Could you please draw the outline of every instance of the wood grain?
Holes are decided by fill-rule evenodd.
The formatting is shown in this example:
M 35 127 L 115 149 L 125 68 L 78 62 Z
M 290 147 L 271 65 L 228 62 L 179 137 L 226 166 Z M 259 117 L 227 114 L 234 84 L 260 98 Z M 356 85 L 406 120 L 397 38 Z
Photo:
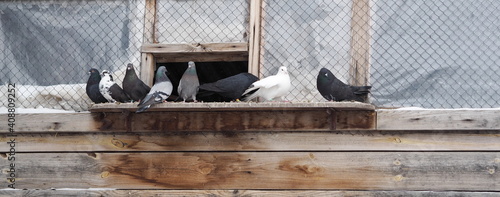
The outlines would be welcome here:
M 404 153 L 392 152 L 252 152 L 248 153 L 238 152 L 186 152 L 182 153 L 172 152 L 158 153 L 16 153 L 16 170 L 18 177 L 16 185 L 18 189 L 81 188 L 153 189 L 283 189 L 378 190 L 431 190 L 446 191 L 450 190 L 471 191 L 500 191 L 500 176 L 497 170 L 500 164 L 500 152 L 408 152 Z M 0 166 L 8 166 L 8 160 L 1 159 Z
M 150 109 L 145 113 L 135 113 L 137 106 L 133 103 L 126 104 L 102 104 L 107 107 L 90 109 L 95 113 L 67 113 L 59 114 L 55 113 L 27 114 L 17 114 L 15 122 L 15 132 L 92 132 L 96 131 L 115 132 L 153 132 L 166 131 L 170 132 L 179 131 L 325 131 L 353 129 L 375 129 L 376 114 L 369 108 L 374 106 L 366 104 L 323 104 L 319 103 L 313 104 L 292 104 L 280 103 L 272 104 L 250 103 L 209 103 L 191 104 L 163 103 Z M 0 132 L 8 133 L 8 124 L 0 125 Z M 0 116 L 0 121 L 7 122 L 7 116 Z M 350 113 L 345 110 L 355 110 Z
M 377 128 L 380 130 L 471 130 L 475 129 L 488 130 L 500 130 L 500 114 L 498 109 L 456 109 L 410 110 L 400 109 L 402 110 L 377 110 Z
M 254 102 L 207 102 L 205 103 L 201 102 L 197 103 L 187 102 L 167 102 L 163 103 L 157 104 L 148 109 L 148 112 L 155 111 L 229 111 L 247 111 L 264 110 L 271 111 L 294 110 L 309 110 L 313 109 L 320 110 L 326 110 L 330 109 L 335 111 L 360 110 L 375 111 L 375 106 L 366 103 L 354 102 L 316 102 L 312 103 L 308 102 L 262 102 L 258 103 Z M 91 106 L 90 111 L 93 112 L 122 112 L 124 109 L 135 112 L 137 109 L 137 103 L 122 103 L 120 104 L 108 103 L 102 104 L 95 104 Z
M 249 60 L 248 68 L 248 72 L 255 75 L 260 77 L 260 69 L 261 47 L 262 47 L 261 43 L 261 39 L 263 35 L 261 35 L 263 31 L 261 31 L 262 27 L 261 24 L 262 20 L 261 16 L 262 12 L 262 8 L 261 6 L 263 0 L 255 0 L 250 2 L 249 26 L 249 45 L 248 62 Z
M 189 44 L 146 44 L 142 45 L 141 50 L 142 53 L 159 53 L 163 54 L 168 53 L 182 53 L 189 52 L 194 53 L 215 52 L 219 53 L 224 52 L 248 52 L 248 43 L 193 43 Z
M 156 14 L 157 10 L 156 8 L 157 4 L 156 0 L 146 0 L 145 3 L 146 3 L 144 17 L 144 25 L 143 42 L 146 43 L 156 43 L 157 41 L 156 35 L 157 27 L 156 28 L 157 21 Z
M 351 12 L 352 16 L 351 21 L 351 27 L 350 32 L 352 36 L 350 42 L 350 46 L 349 53 L 351 58 L 349 71 L 350 77 L 349 84 L 361 86 L 369 85 L 370 73 L 370 51 L 371 47 L 370 42 L 371 38 L 370 29 L 371 14 L 370 13 L 371 9 L 369 0 L 353 0 Z
M 496 131 L 452 131 L 440 132 L 418 131 L 350 131 L 318 132 L 283 132 L 169 132 L 147 133 L 110 133 L 96 132 L 74 133 L 19 133 L 14 139 L 6 134 L 0 135 L 0 150 L 9 150 L 9 140 L 15 139 L 18 144 L 17 152 L 132 152 L 165 151 L 289 151 L 500 151 L 500 133 Z
M 0 190 L 0 196 L 21 196 L 25 197 L 52 196 L 93 196 L 97 197 L 108 196 L 128 196 L 130 197 L 155 196 L 159 197 L 164 196 L 186 196 L 209 197 L 228 197 L 226 196 L 237 197 L 241 196 L 248 197 L 256 196 L 261 197 L 305 196 L 326 197 L 358 197 L 362 196 L 367 197 L 381 197 L 422 196 L 445 197 L 457 197 L 461 196 L 480 197 L 496 197 L 500 196 L 500 193 L 496 192 L 475 192 L 453 191 L 449 192 L 437 191 L 343 191 L 321 190 L 311 190 L 307 191 L 299 190 L 240 190 L 236 189 L 232 190 L 99 190 L 68 189 L 64 190 Z

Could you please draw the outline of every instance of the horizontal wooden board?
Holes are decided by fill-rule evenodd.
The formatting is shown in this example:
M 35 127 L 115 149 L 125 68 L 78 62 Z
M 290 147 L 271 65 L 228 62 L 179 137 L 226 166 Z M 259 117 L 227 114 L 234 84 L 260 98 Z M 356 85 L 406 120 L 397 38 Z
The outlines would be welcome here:
M 500 130 L 500 109 L 457 109 L 409 110 L 377 110 L 377 129 L 382 130 L 468 130 L 474 129 L 491 130 Z
M 500 152 L 463 152 L 459 153 L 449 152 L 361 152 L 255 152 L 251 153 L 235 152 L 188 152 L 178 153 L 19 153 L 15 155 L 16 189 L 81 188 L 149 189 L 304 189 L 379 190 L 431 190 L 446 191 L 450 190 L 471 191 L 500 191 L 500 176 L 497 170 L 500 164 Z M 0 160 L 0 166 L 4 166 L 2 171 L 7 177 L 10 162 L 5 158 Z
M 67 189 L 63 190 L 0 190 L 0 196 L 21 196 L 25 197 L 52 196 L 93 196 L 97 197 L 106 196 L 132 196 L 137 197 L 148 196 L 188 196 L 211 197 L 222 197 L 231 196 L 235 197 L 240 196 L 251 197 L 255 196 L 262 197 L 304 196 L 327 197 L 358 197 L 362 196 L 367 197 L 390 197 L 413 196 L 453 197 L 465 196 L 474 197 L 496 197 L 500 196 L 500 193 L 496 192 L 473 192 L 453 191 L 449 192 L 437 191 L 343 191 L 321 190 L 244 190 L 96 190 L 74 189 Z
M 17 143 L 17 152 L 95 152 L 110 151 L 129 152 L 152 151 L 500 151 L 500 132 L 494 131 L 449 131 L 441 132 L 419 131 L 351 131 L 317 132 L 283 132 L 177 132 L 131 133 L 88 132 L 82 133 L 20 133 L 15 137 L 10 137 L 5 134 L 0 135 L 0 150 L 9 150 L 9 143 L 13 138 Z
M 221 53 L 226 52 L 248 52 L 248 43 L 182 43 L 178 44 L 143 44 L 141 48 L 141 53 L 152 53 L 154 54 L 159 53 L 163 54 L 168 53 L 176 53 L 189 52 L 194 53 L 213 52 L 217 52 Z
M 94 114 L 86 112 L 82 112 L 80 113 L 39 113 L 17 114 L 15 116 L 14 122 L 13 133 L 28 132 L 49 132 L 80 131 L 98 131 L 100 127 L 100 123 L 95 121 L 94 119 L 99 117 L 93 117 L 101 114 Z M 7 124 L 7 115 L 0 115 L 0 122 L 5 122 L 5 124 L 0 124 L 0 133 L 10 133 L 10 128 Z
M 318 104 L 294 104 L 278 103 L 274 104 L 254 103 L 182 103 L 175 103 L 161 104 L 157 107 L 152 108 L 144 113 L 135 113 L 136 108 L 135 104 L 104 104 L 92 109 L 92 113 L 66 113 L 60 114 L 52 113 L 30 114 L 16 114 L 14 131 L 18 133 L 23 132 L 92 132 L 96 131 L 117 132 L 147 132 L 202 131 L 325 131 L 355 129 L 375 129 L 376 115 L 374 110 L 364 110 L 373 106 L 366 104 Z M 7 133 L 10 128 L 6 123 L 0 126 L 0 132 Z M 0 122 L 8 122 L 8 116 L 0 116 Z
M 260 111 L 264 110 L 271 111 L 294 110 L 309 110 L 313 109 L 318 110 L 323 110 L 330 109 L 336 111 L 347 111 L 351 110 L 356 111 L 362 110 L 373 111 L 375 110 L 375 106 L 366 103 L 356 102 L 313 102 L 315 103 L 307 102 L 199 102 L 195 103 L 191 102 L 167 102 L 154 105 L 144 113 L 155 111 Z M 137 108 L 137 103 L 123 103 L 119 104 L 111 103 L 105 103 L 101 104 L 93 104 L 90 109 L 91 112 L 121 112 L 125 110 L 136 112 Z
M 155 59 L 155 62 L 160 63 L 184 62 L 192 61 L 197 62 L 214 62 L 237 61 L 248 61 L 248 51 L 242 52 L 227 52 L 221 53 L 213 52 L 195 53 L 191 52 L 177 53 L 167 53 L 163 54 L 159 53 L 153 55 Z

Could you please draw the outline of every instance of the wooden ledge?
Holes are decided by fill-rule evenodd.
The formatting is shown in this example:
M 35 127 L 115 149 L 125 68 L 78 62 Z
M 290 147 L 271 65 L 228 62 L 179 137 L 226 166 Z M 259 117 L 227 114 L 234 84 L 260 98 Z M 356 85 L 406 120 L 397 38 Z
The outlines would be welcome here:
M 205 103 L 201 102 L 196 103 L 190 102 L 167 102 L 165 103 L 157 104 L 153 106 L 144 113 L 162 111 L 273 111 L 296 110 L 315 110 L 330 109 L 336 111 L 356 111 L 360 110 L 365 111 L 375 111 L 375 106 L 366 103 L 354 102 L 313 102 L 315 103 L 307 102 L 228 102 L 224 103 L 218 102 L 209 102 Z M 137 109 L 137 102 L 135 103 L 125 103 L 117 104 L 113 103 L 95 104 L 90 108 L 90 112 L 109 112 L 136 111 Z
M 143 113 L 134 113 L 137 109 L 137 103 L 111 104 L 98 104 L 90 107 L 95 121 L 100 125 L 99 131 L 149 131 L 153 132 L 164 131 L 329 131 L 347 129 L 376 129 L 376 115 L 374 106 L 365 103 L 351 102 L 294 103 L 286 102 L 260 102 L 200 103 L 168 102 L 155 105 Z

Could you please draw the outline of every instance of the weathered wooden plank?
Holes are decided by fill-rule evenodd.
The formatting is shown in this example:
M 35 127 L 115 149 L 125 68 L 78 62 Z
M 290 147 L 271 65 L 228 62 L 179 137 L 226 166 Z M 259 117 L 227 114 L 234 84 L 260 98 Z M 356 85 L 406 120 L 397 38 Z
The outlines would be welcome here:
M 243 111 L 266 110 L 272 111 L 293 110 L 309 110 L 313 109 L 322 110 L 331 109 L 336 111 L 357 110 L 364 110 L 371 111 L 376 110 L 374 106 L 370 104 L 357 102 L 316 102 L 312 103 L 306 102 L 258 102 L 260 103 L 252 102 L 205 102 L 207 103 L 200 102 L 196 103 L 190 102 L 167 102 L 163 103 L 157 104 L 148 109 L 148 112 L 155 111 L 230 111 Z M 124 103 L 120 104 L 108 103 L 102 104 L 94 104 L 89 111 L 96 112 L 121 112 L 124 110 L 137 111 L 137 103 Z
M 152 107 L 145 113 L 135 113 L 136 105 L 132 103 L 126 104 L 103 104 L 103 108 L 93 108 L 92 111 L 97 113 L 31 114 L 17 114 L 15 121 L 15 132 L 59 132 L 106 131 L 110 132 L 137 131 L 143 132 L 174 131 L 327 131 L 345 129 L 374 129 L 376 117 L 374 111 L 361 110 L 346 112 L 349 108 L 356 109 L 368 109 L 374 107 L 366 104 L 349 105 L 324 103 L 309 104 L 263 103 L 182 103 L 165 103 Z M 9 126 L 0 124 L 0 132 L 9 132 Z M 8 116 L 0 116 L 0 121 L 7 121 Z
M 38 189 L 61 188 L 108 188 L 131 189 L 301 189 L 390 190 L 434 190 L 445 191 L 449 190 L 472 191 L 500 191 L 500 176 L 497 170 L 500 164 L 500 152 L 408 152 L 404 153 L 392 152 L 259 152 L 255 153 L 229 152 L 188 152 L 174 153 L 19 153 L 15 155 L 16 188 Z M 4 158 L 0 162 L 0 166 L 7 166 L 11 163 Z M 7 168 L 2 171 L 7 174 Z
M 243 196 L 248 197 L 257 196 L 261 197 L 290 196 L 305 196 L 328 197 L 358 197 L 362 196 L 369 197 L 393 197 L 410 196 L 455 197 L 467 196 L 474 197 L 496 197 L 500 196 L 500 193 L 496 192 L 473 192 L 453 191 L 449 192 L 437 191 L 343 191 L 321 190 L 240 190 L 236 189 L 232 190 L 99 190 L 77 189 L 68 189 L 64 190 L 0 190 L 0 196 L 21 196 L 26 197 L 37 196 L 94 196 L 98 197 L 107 196 L 129 196 L 133 197 L 150 196 L 191 196 L 208 197 Z
M 463 130 L 467 129 L 496 130 L 500 129 L 500 110 L 496 109 L 438 109 L 428 110 L 424 109 L 420 110 L 406 110 L 402 109 L 400 110 L 377 110 L 377 128 L 381 130 Z
M 156 7 L 157 5 L 156 0 L 146 0 L 144 21 L 144 25 L 143 42 L 146 43 L 157 43 L 156 32 L 157 31 L 156 24 L 157 20 L 156 15 L 157 10 Z
M 261 41 L 262 36 L 261 33 L 262 25 L 261 27 L 262 16 L 261 18 L 262 10 L 262 0 L 256 0 L 250 1 L 249 28 L 249 45 L 248 62 L 249 60 L 248 68 L 248 72 L 253 74 L 256 76 L 260 76 L 260 61 L 261 53 L 260 51 L 262 46 Z
M 156 69 L 156 61 L 155 57 L 151 54 L 147 53 L 142 53 L 141 55 L 141 59 L 140 76 L 141 80 L 145 83 L 151 87 L 152 87 L 154 78 L 154 74 Z
M 268 130 L 279 131 L 296 130 L 319 131 L 332 130 L 334 125 L 330 119 L 331 115 L 328 111 L 308 110 L 310 111 L 295 111 L 290 110 L 286 111 L 228 111 L 220 112 L 216 111 L 204 112 L 198 112 L 194 111 L 188 112 L 152 112 L 141 114 L 130 113 L 129 116 L 130 129 L 127 128 L 128 131 L 259 131 Z M 115 123 L 106 128 L 100 129 L 107 131 L 114 131 L 123 129 L 122 125 L 119 121 L 115 128 Z
M 374 111 L 360 110 L 346 110 L 344 111 L 337 111 L 333 112 L 334 118 L 335 120 L 336 118 L 336 123 L 334 128 L 337 130 L 344 130 L 367 129 L 373 129 L 377 128 L 376 125 L 376 112 Z
M 141 50 L 142 53 L 159 53 L 163 54 L 170 53 L 174 53 L 174 54 L 187 52 L 194 53 L 216 52 L 220 53 L 225 52 L 244 52 L 248 53 L 248 43 L 194 43 L 190 44 L 186 43 L 187 44 L 146 44 L 142 45 Z
M 216 52 L 210 52 L 198 53 L 186 52 L 182 53 L 180 52 L 178 53 L 167 53 L 163 54 L 159 53 L 153 54 L 156 62 L 160 63 L 183 62 L 193 61 L 196 62 L 213 62 L 234 61 L 248 61 L 248 52 L 222 52 L 224 53 Z
M 352 36 L 350 42 L 350 46 L 351 46 L 349 51 L 351 59 L 350 62 L 350 70 L 349 68 L 350 78 L 349 83 L 352 85 L 368 85 L 370 77 L 370 41 L 371 37 L 370 30 L 371 29 L 370 24 L 371 17 L 370 16 L 370 11 L 371 9 L 369 0 L 353 0 L 351 12 L 352 14 L 351 27 L 350 31 Z
M 107 112 L 93 113 L 57 114 L 20 114 L 16 116 L 16 125 L 14 129 L 16 133 L 27 132 L 93 132 L 97 131 L 116 132 L 134 131 L 143 132 L 153 132 L 166 131 L 170 132 L 179 131 L 257 131 L 266 130 L 281 131 L 294 130 L 301 131 L 305 130 L 314 131 L 326 131 L 331 130 L 335 127 L 331 119 L 331 112 L 315 110 L 303 111 L 232 111 L 209 111 L 205 112 L 189 111 L 177 111 L 151 112 L 138 114 L 125 110 L 121 113 L 105 113 Z M 7 124 L 1 126 L 0 132 L 7 133 L 9 132 Z M 0 120 L 6 119 L 5 117 L 0 118 Z
M 53 132 L 76 131 L 98 131 L 101 123 L 95 121 L 93 116 L 101 116 L 101 114 L 94 114 L 86 112 L 82 112 L 80 113 L 42 113 L 20 114 L 16 114 L 15 119 L 14 133 L 25 132 Z M 0 133 L 9 133 L 9 129 L 7 124 L 0 124 Z M 3 116 L 0 116 L 0 122 L 7 122 L 7 115 Z
M 444 132 L 414 131 L 345 131 L 323 132 L 283 132 L 170 132 L 148 133 L 105 133 L 101 132 L 95 133 L 19 133 L 16 137 L 11 137 L 6 134 L 0 135 L 0 150 L 9 150 L 10 146 L 7 142 L 13 140 L 17 143 L 16 152 L 122 152 L 159 151 L 500 151 L 500 131 L 448 131 Z

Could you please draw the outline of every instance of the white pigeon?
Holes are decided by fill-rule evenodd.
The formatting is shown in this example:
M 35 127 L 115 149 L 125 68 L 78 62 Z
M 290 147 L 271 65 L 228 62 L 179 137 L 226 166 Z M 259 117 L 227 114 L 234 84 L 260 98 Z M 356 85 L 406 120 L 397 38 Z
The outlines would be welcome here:
M 102 77 L 99 83 L 99 90 L 102 95 L 109 101 L 107 102 L 112 102 L 112 103 L 116 102 L 111 96 L 109 89 L 115 83 L 107 70 L 103 70 L 101 73 Z
M 276 98 L 281 98 L 290 92 L 291 84 L 290 79 L 286 66 L 279 67 L 278 74 L 264 78 L 253 83 L 242 95 L 242 100 L 247 101 L 251 100 L 257 97 L 259 97 L 267 101 L 271 101 Z
M 137 113 L 142 112 L 148 109 L 151 105 L 164 102 L 171 95 L 173 88 L 173 86 L 170 80 L 166 75 L 167 71 L 165 66 L 162 66 L 157 69 L 155 83 L 147 95 L 141 101 L 138 105 L 139 109 L 135 112 Z
M 130 101 L 130 99 L 123 90 L 122 88 L 117 85 L 114 81 L 112 76 L 109 72 L 108 70 L 103 70 L 102 73 L 102 77 L 99 83 L 99 90 L 103 97 L 107 99 L 109 103 L 110 102 L 112 103 L 119 102 L 126 102 Z

